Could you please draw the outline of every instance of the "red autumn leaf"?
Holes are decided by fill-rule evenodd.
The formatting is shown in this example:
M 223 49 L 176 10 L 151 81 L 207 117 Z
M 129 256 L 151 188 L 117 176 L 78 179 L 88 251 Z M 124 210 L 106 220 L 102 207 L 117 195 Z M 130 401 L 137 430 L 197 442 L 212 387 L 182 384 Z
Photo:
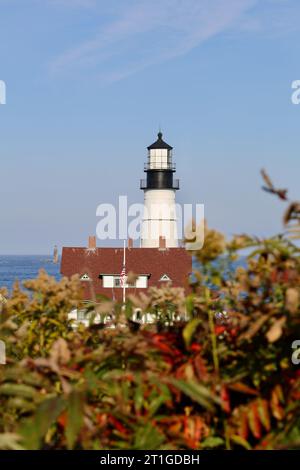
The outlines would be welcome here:
M 202 350 L 202 346 L 201 345 L 197 343 L 193 343 L 190 347 L 190 350 L 194 352 L 200 352 Z
M 250 395 L 255 395 L 253 396 L 259 395 L 258 391 L 250 387 L 249 387 L 241 382 L 237 382 L 237 383 L 228 384 L 227 387 L 231 390 L 238 392 L 243 393 Z
M 154 335 L 152 339 L 152 341 L 155 347 L 161 351 L 165 353 L 169 354 L 173 356 L 177 356 L 181 354 L 180 351 L 179 351 L 166 343 L 166 339 L 164 336 L 160 335 Z
M 207 380 L 208 374 L 207 368 L 203 359 L 199 353 L 194 359 L 193 363 L 195 371 L 199 379 L 204 380 L 205 382 L 206 378 Z
M 67 423 L 67 413 L 65 412 L 63 412 L 59 417 L 57 421 L 59 425 L 63 428 L 65 428 Z
M 271 397 L 271 407 L 272 413 L 275 418 L 280 421 L 284 418 L 285 414 L 284 410 L 280 403 L 283 402 L 283 394 L 282 389 L 280 385 L 278 385 L 272 390 Z
M 242 413 L 240 419 L 240 426 L 238 432 L 241 437 L 246 440 L 248 439 L 249 432 L 248 417 L 247 412 L 245 411 L 243 412 Z
M 109 421 L 112 426 L 116 428 L 119 432 L 123 434 L 127 434 L 128 432 L 127 430 L 120 421 L 113 416 L 112 415 L 109 417 Z
M 238 329 L 236 328 L 231 328 L 229 332 L 231 337 L 236 337 L 238 333 Z
M 270 417 L 269 410 L 268 402 L 265 400 L 259 399 L 257 403 L 258 405 L 258 411 L 260 419 L 266 431 L 270 431 L 271 427 Z
M 216 325 L 215 328 L 215 333 L 217 336 L 220 335 L 226 331 L 226 327 L 224 326 Z
M 248 414 L 249 426 L 253 435 L 256 439 L 260 439 L 262 434 L 261 424 L 259 415 L 258 410 L 257 402 L 253 402 L 250 407 Z
M 227 389 L 226 386 L 222 385 L 221 390 L 221 394 L 222 406 L 223 410 L 227 413 L 230 413 L 231 409 L 230 401 L 230 397 Z

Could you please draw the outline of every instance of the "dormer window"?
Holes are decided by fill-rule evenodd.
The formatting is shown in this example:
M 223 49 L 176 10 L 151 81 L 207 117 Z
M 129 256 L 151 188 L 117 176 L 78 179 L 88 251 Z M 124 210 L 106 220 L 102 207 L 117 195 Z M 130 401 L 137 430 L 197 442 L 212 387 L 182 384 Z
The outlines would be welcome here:
M 86 273 L 85 273 L 81 276 L 80 280 L 83 281 L 91 281 L 91 280 L 88 274 Z
M 171 282 L 171 278 L 166 274 L 164 274 L 160 279 L 160 281 L 165 282 Z

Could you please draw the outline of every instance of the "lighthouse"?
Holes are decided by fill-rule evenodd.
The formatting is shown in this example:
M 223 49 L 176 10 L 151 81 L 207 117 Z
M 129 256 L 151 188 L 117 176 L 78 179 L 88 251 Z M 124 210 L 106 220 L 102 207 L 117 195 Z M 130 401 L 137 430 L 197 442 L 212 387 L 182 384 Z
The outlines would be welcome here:
M 128 244 L 118 248 L 114 246 L 97 247 L 95 235 L 90 236 L 87 246 L 81 247 L 63 247 L 61 259 L 61 275 L 70 277 L 77 273 L 81 282 L 84 300 L 94 302 L 95 296 L 113 299 L 124 303 L 124 291 L 134 295 L 145 293 L 153 287 L 160 288 L 166 285 L 183 289 L 186 294 L 190 293 L 189 277 L 192 272 L 192 258 L 185 247 L 179 247 L 176 212 L 180 219 L 180 210 L 176 211 L 175 197 L 179 186 L 179 181 L 174 179 L 175 171 L 175 166 L 172 160 L 172 147 L 163 140 L 163 134 L 159 132 L 157 141 L 148 147 L 148 159 L 145 166 L 146 179 L 141 181 L 141 188 L 144 192 L 144 211 L 141 226 L 141 243 L 139 247 L 134 247 L 132 239 L 128 239 Z M 74 315 L 76 321 L 81 322 L 81 310 L 77 309 Z M 126 274 L 130 272 L 135 273 L 134 279 L 128 281 Z
M 176 168 L 172 157 L 173 148 L 163 140 L 163 134 L 159 131 L 157 141 L 148 147 L 148 159 L 144 166 L 144 170 L 146 174 L 146 179 L 141 180 L 140 188 L 144 191 L 144 212 L 142 221 L 141 240 L 141 248 L 159 248 L 161 239 L 164 239 L 166 248 L 178 248 L 178 238 L 176 208 L 176 192 L 179 188 L 179 180 L 174 178 Z

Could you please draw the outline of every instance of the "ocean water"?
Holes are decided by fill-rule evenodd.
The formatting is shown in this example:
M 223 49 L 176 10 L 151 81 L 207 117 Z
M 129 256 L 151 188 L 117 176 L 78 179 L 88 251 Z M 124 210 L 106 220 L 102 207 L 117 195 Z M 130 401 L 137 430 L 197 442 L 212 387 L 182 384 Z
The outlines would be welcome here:
M 58 281 L 60 278 L 60 260 L 58 264 L 54 264 L 50 256 L 33 255 L 19 256 L 12 255 L 8 256 L 0 255 L 0 287 L 6 287 L 10 292 L 16 279 L 21 282 L 26 280 L 35 278 L 37 276 L 40 269 L 44 269 L 49 275 L 54 276 Z
M 13 255 L 8 256 L 0 255 L 0 287 L 6 287 L 10 292 L 16 279 L 21 282 L 29 279 L 33 279 L 37 276 L 40 269 L 44 269 L 49 275 L 54 276 L 58 281 L 61 277 L 60 272 L 60 261 L 56 264 L 54 264 L 50 256 L 34 255 L 19 256 Z M 246 261 L 242 258 L 231 267 L 234 268 L 238 265 L 244 265 Z M 193 264 L 194 269 L 200 269 L 200 265 L 194 259 Z

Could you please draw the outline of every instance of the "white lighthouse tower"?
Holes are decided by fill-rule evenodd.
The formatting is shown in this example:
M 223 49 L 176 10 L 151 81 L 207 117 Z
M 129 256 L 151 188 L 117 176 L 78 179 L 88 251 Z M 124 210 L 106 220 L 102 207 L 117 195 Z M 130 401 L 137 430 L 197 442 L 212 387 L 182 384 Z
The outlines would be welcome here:
M 144 190 L 144 210 L 142 226 L 141 244 L 142 248 L 155 248 L 160 246 L 160 241 L 164 236 L 166 248 L 174 248 L 178 247 L 178 239 L 176 209 L 175 197 L 176 192 L 179 188 L 179 180 L 174 180 L 175 166 L 172 161 L 172 152 L 173 148 L 162 140 L 163 135 L 159 131 L 157 141 L 148 147 L 148 160 L 145 166 L 146 179 L 141 181 L 141 189 Z

